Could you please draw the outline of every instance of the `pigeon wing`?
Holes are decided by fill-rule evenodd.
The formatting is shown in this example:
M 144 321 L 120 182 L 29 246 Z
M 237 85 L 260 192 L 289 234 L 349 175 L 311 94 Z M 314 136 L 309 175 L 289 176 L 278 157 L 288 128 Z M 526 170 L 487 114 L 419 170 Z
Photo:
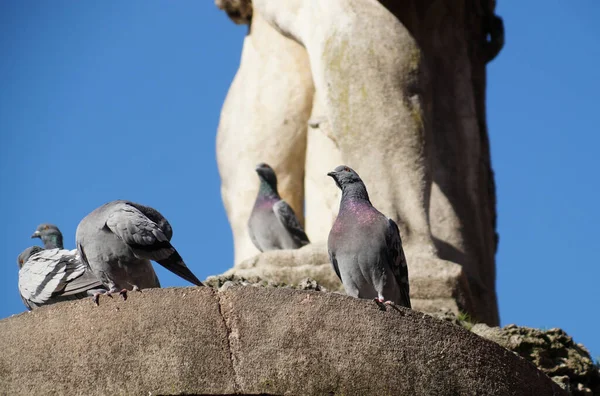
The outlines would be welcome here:
M 87 265 L 80 260 L 76 250 L 73 250 L 68 253 L 73 257 L 67 262 L 66 266 L 67 282 L 64 288 L 59 295 L 67 296 L 81 293 L 93 289 L 100 289 L 104 288 L 102 282 L 94 276 L 92 272 L 87 269 Z
M 329 249 L 328 254 L 329 252 L 329 255 L 330 261 L 334 270 L 341 282 L 342 280 L 341 275 L 339 269 L 337 260 L 334 253 Z
M 109 214 L 105 225 L 126 244 L 134 253 L 136 257 L 150 260 L 159 261 L 168 258 L 175 251 L 168 239 L 161 229 L 155 222 L 151 220 L 135 207 L 126 203 L 118 203 Z
M 389 254 L 389 260 L 392 271 L 399 287 L 400 287 L 402 299 L 401 305 L 411 308 L 411 304 L 409 294 L 409 290 L 408 269 L 405 255 L 403 251 L 401 239 L 398 226 L 392 219 L 388 219 L 388 227 L 386 235 L 386 242 Z
M 295 240 L 303 246 L 309 243 L 309 240 L 306 234 L 302 228 L 293 210 L 284 200 L 277 201 L 277 203 L 273 205 L 273 210 L 277 219 L 284 227 L 290 234 L 294 240 Z
M 78 272 L 68 272 L 69 261 L 74 259 L 74 256 L 70 255 L 68 251 L 56 248 L 42 251 L 31 256 L 23 266 L 19 272 L 19 278 L 18 285 L 20 293 L 25 300 L 38 304 L 42 304 L 46 303 L 53 297 L 61 293 L 69 280 L 81 275 L 84 271 Z
M 155 261 L 167 269 L 195 285 L 202 286 L 202 282 L 193 274 L 185 264 L 179 254 L 171 244 L 169 240 L 172 234 L 172 231 L 166 235 L 162 228 L 147 216 L 135 206 L 124 202 L 116 205 L 108 216 L 106 226 L 125 243 L 128 245 L 136 257 Z

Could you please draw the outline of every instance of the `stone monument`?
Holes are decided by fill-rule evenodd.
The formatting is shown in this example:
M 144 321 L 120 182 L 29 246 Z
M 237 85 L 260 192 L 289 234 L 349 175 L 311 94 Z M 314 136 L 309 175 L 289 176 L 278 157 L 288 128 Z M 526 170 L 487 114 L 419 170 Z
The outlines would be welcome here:
M 497 248 L 495 190 L 487 132 L 485 105 L 486 65 L 502 50 L 504 35 L 502 20 L 494 14 L 495 0 L 404 0 L 400 1 L 346 0 L 313 1 L 305 0 L 215 0 L 236 23 L 249 23 L 238 70 L 224 103 L 217 136 L 217 159 L 222 182 L 222 196 L 233 233 L 236 265 L 227 273 L 244 276 L 255 275 L 293 283 L 309 276 L 334 289 L 341 286 L 328 262 L 326 240 L 339 206 L 339 191 L 326 173 L 342 163 L 354 168 L 365 182 L 374 206 L 398 223 L 408 261 L 413 308 L 425 311 L 465 311 L 477 320 L 496 326 L 499 321 L 495 288 L 495 253 Z M 246 226 L 259 185 L 253 168 L 260 162 L 267 162 L 277 171 L 280 195 L 294 208 L 312 243 L 298 250 L 259 253 L 250 240 Z

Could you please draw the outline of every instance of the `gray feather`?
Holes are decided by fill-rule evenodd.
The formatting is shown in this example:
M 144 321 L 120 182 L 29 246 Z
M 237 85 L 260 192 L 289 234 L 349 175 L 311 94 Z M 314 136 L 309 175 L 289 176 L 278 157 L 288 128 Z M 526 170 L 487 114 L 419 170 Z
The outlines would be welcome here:
M 386 243 L 389 254 L 389 262 L 396 281 L 400 287 L 401 295 L 401 300 L 399 304 L 406 307 L 411 308 L 411 304 L 409 295 L 410 289 L 408 278 L 408 267 L 402 245 L 399 229 L 396 223 L 392 219 L 388 219 L 388 231 L 386 235 Z
M 308 238 L 297 218 L 292 208 L 283 200 L 281 200 L 273 205 L 273 211 L 278 221 L 289 233 L 292 238 L 298 245 L 302 246 L 308 244 Z
M 170 242 L 172 235 L 172 228 L 166 219 L 155 209 L 124 200 L 118 200 L 107 203 L 93 211 L 80 222 L 76 234 L 77 247 L 83 260 L 111 291 L 132 290 L 135 286 L 141 289 L 146 288 L 160 287 L 160 282 L 149 260 L 155 261 L 171 271 L 192 283 L 201 286 L 202 284 L 188 268 Z
M 174 248 L 170 245 L 169 240 L 157 224 L 146 216 L 134 206 L 127 204 L 115 206 L 115 210 L 110 211 L 107 216 L 106 226 L 127 245 L 129 246 L 138 258 L 143 258 L 156 261 L 167 258 L 174 252 Z
M 338 265 L 337 260 L 335 256 L 335 254 L 331 249 L 328 251 L 329 255 L 330 261 L 334 270 L 334 271 L 340 280 L 341 280 L 341 276 Z
M 79 259 L 76 250 L 71 251 L 57 248 L 38 251 L 31 255 L 23 264 L 19 272 L 18 286 L 22 298 L 26 306 L 30 309 L 62 301 L 83 298 L 89 295 L 88 291 L 103 288 L 102 283 L 89 272 L 86 267 Z

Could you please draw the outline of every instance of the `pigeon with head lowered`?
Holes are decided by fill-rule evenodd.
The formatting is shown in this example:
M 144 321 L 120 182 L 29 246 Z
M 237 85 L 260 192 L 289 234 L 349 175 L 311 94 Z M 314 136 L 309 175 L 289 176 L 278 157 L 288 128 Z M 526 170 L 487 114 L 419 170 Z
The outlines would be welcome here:
M 94 295 L 104 289 L 102 284 L 87 268 L 80 260 L 76 250 L 68 250 L 56 248 L 50 249 L 43 249 L 37 245 L 26 249 L 19 255 L 17 261 L 19 268 L 18 288 L 23 302 L 29 310 L 63 301 L 79 299 Z
M 44 223 L 39 225 L 35 231 L 31 236 L 31 238 L 40 238 L 44 244 L 44 249 L 51 249 L 56 248 L 63 249 L 63 237 L 61 232 L 58 227 L 52 224 Z
M 292 208 L 280 197 L 277 188 L 277 179 L 274 171 L 268 164 L 262 163 L 255 168 L 260 180 L 259 190 L 248 224 L 249 233 L 253 243 L 261 252 L 282 249 L 297 249 L 310 243 Z
M 359 298 L 375 299 L 379 303 L 393 303 L 410 308 L 411 304 L 409 294 L 408 269 L 397 224 L 377 210 L 370 202 L 366 187 L 360 177 L 353 169 L 342 165 L 326 175 L 332 177 L 342 192 L 339 212 L 328 237 L 328 248 L 330 260 L 348 295 Z
M 77 248 L 82 259 L 109 290 L 107 294 L 118 292 L 126 299 L 128 290 L 140 290 L 144 288 L 161 287 L 150 260 L 154 261 L 186 280 L 198 286 L 203 286 L 202 282 L 191 272 L 170 242 L 173 232 L 169 222 L 155 209 L 125 200 L 117 200 L 108 203 L 94 210 L 79 223 L 76 233 Z M 98 304 L 98 294 L 93 298 Z

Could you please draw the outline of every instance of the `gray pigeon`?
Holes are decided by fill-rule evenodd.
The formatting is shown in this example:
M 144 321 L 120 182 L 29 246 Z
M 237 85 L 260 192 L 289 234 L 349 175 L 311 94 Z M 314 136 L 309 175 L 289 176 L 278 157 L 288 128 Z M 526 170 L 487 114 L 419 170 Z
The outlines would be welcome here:
M 52 249 L 43 249 L 37 245 L 26 249 L 18 256 L 19 273 L 18 286 L 21 297 L 24 303 L 29 310 L 63 301 L 79 299 L 91 296 L 103 290 L 103 285 L 87 268 L 80 260 L 76 250 L 68 250 L 56 248 Z
M 379 303 L 393 303 L 410 308 L 408 269 L 397 224 L 372 206 L 365 186 L 357 173 L 349 167 L 341 165 L 327 175 L 332 177 L 342 192 L 342 196 L 338 215 L 329 234 L 328 245 L 330 260 L 337 275 L 343 283 L 346 293 L 352 297 L 373 299 Z
M 58 227 L 52 224 L 44 223 L 39 225 L 35 231 L 31 236 L 31 238 L 40 238 L 44 244 L 44 249 L 52 249 L 56 248 L 63 249 L 63 236 Z
M 117 291 L 126 299 L 128 290 L 160 287 L 159 281 L 150 261 L 153 260 L 184 279 L 198 286 L 204 286 L 190 270 L 170 242 L 173 232 L 169 222 L 155 209 L 125 200 L 117 200 L 108 203 L 94 210 L 79 223 L 76 233 L 77 248 L 84 263 L 88 265 L 97 277 L 109 288 L 108 295 Z M 93 298 L 98 304 L 98 294 Z
M 282 249 L 297 249 L 309 243 L 309 239 L 302 228 L 292 208 L 279 196 L 277 188 L 277 179 L 274 171 L 268 164 L 262 163 L 255 168 L 260 180 L 259 192 L 248 222 L 249 233 L 253 243 L 261 252 Z

